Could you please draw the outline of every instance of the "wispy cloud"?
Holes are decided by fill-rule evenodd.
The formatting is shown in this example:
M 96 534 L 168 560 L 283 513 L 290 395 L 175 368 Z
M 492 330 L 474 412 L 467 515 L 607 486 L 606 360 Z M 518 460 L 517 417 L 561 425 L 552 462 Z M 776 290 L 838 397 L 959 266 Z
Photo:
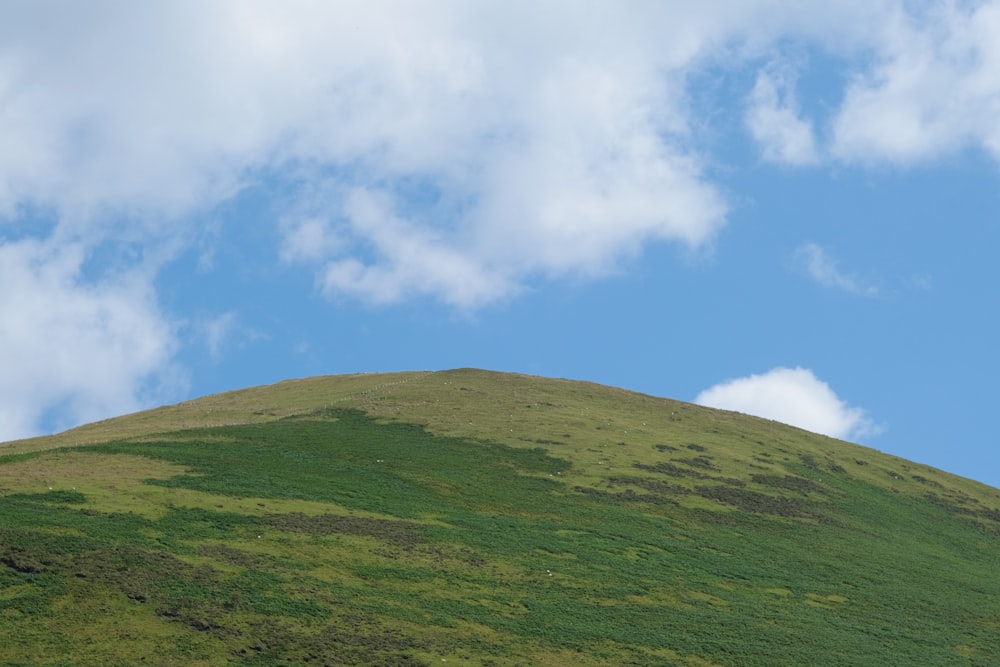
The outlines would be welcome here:
M 701 392 L 694 401 L 700 405 L 741 412 L 774 420 L 840 439 L 852 439 L 876 435 L 884 429 L 872 421 L 861 408 L 849 406 L 827 384 L 816 377 L 811 370 L 799 367 L 793 368 L 778 367 L 765 373 L 725 381 Z
M 802 117 L 796 101 L 790 76 L 762 70 L 758 76 L 748 104 L 745 119 L 751 134 L 761 147 L 764 160 L 798 166 L 816 164 L 819 159 L 812 123 Z
M 217 362 L 224 358 L 227 354 L 235 349 L 241 349 L 257 341 L 267 340 L 268 336 L 241 322 L 240 315 L 234 311 L 229 311 L 191 323 L 196 334 L 200 337 L 212 360 Z
M 217 316 L 204 322 L 203 328 L 205 343 L 212 358 L 218 359 L 222 353 L 225 344 L 232 334 L 237 321 L 237 313 L 230 311 Z
M 454 306 L 466 309 L 510 295 L 513 289 L 501 269 L 485 266 L 467 253 L 452 239 L 397 215 L 393 209 L 391 195 L 383 192 L 355 189 L 347 198 L 344 210 L 351 233 L 376 249 L 375 257 L 368 264 L 350 256 L 333 259 L 325 266 L 321 279 L 321 289 L 329 295 L 348 294 L 379 304 L 396 302 L 408 297 L 432 294 Z
M 308 216 L 301 219 L 285 219 L 282 225 L 283 239 L 280 255 L 282 259 L 288 262 L 298 262 L 313 263 L 327 258 L 343 249 L 344 243 L 334 230 L 331 221 L 327 218 L 315 216 Z
M 843 272 L 839 267 L 839 263 L 820 246 L 814 243 L 805 243 L 798 248 L 795 253 L 795 259 L 808 276 L 823 286 L 838 289 L 865 296 L 873 297 L 879 295 L 879 289 L 875 286 L 866 282 L 854 275 Z

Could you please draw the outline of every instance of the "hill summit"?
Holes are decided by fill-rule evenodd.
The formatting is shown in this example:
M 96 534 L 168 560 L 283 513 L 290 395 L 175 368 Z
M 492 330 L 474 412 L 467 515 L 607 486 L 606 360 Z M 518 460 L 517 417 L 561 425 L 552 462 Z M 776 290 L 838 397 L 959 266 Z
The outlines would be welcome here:
M 451 371 L 317 377 L 234 391 L 80 427 L 59 435 L 0 444 L 0 660 L 9 665 L 610 665 L 1000 665 L 1000 491 L 929 467 L 770 421 L 582 382 L 463 369 Z

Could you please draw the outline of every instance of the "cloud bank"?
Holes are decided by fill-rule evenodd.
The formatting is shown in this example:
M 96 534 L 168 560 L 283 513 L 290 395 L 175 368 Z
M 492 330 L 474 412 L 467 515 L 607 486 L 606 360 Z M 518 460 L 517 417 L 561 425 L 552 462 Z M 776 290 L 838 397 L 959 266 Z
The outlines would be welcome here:
M 696 404 L 749 414 L 770 419 L 836 438 L 848 440 L 877 434 L 882 429 L 869 419 L 863 409 L 850 406 L 844 401 L 824 382 L 820 380 L 808 369 L 779 367 L 764 373 L 725 381 L 701 392 L 695 399 Z
M 392 2 L 320 3 L 301 0 L 278 4 L 260 2 L 90 3 L 86 6 L 28 3 L 8 11 L 0 31 L 0 213 L 11 220 L 30 204 L 54 210 L 62 228 L 82 236 L 184 234 L 185 214 L 210 208 L 248 187 L 265 187 L 275 173 L 310 185 L 287 228 L 289 249 L 301 243 L 304 226 L 322 219 L 337 242 L 283 256 L 312 266 L 322 290 L 384 304 L 423 294 L 463 307 L 475 307 L 508 297 L 539 277 L 602 276 L 657 241 L 702 246 L 723 229 L 730 204 L 709 176 L 698 132 L 704 120 L 687 82 L 705 68 L 758 70 L 747 94 L 746 124 L 764 159 L 793 165 L 816 164 L 825 155 L 844 162 L 916 162 L 974 146 L 1000 158 L 1000 4 L 845 2 L 826 7 L 769 1 L 593 5 L 586 12 L 564 5 Z M 841 62 L 847 74 L 839 105 L 813 118 L 801 109 L 795 80 L 809 59 L 783 53 L 785 43 L 805 45 Z M 359 199 L 378 200 L 378 213 Z

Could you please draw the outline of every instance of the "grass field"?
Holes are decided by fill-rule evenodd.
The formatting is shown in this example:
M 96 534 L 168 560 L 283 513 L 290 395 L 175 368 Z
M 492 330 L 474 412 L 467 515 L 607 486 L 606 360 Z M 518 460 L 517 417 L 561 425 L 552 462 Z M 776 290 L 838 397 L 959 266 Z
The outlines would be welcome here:
M 56 437 L 0 445 L 0 663 L 13 665 L 741 665 L 1000 665 L 1000 492 L 937 470 L 771 422 L 584 383 L 463 370 L 449 372 L 316 378 L 233 392 L 85 427 Z

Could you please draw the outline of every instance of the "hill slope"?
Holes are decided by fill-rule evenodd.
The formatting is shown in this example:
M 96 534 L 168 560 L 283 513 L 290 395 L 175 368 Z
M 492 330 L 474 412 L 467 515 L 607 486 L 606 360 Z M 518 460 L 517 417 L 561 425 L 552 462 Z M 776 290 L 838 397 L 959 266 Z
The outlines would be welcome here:
M 314 378 L 231 392 L 74 429 L 61 435 L 0 445 L 0 662 L 25 665 L 422 664 L 515 665 L 1000 665 L 1000 491 L 924 466 L 768 421 L 585 383 L 467 370 L 440 372 Z

